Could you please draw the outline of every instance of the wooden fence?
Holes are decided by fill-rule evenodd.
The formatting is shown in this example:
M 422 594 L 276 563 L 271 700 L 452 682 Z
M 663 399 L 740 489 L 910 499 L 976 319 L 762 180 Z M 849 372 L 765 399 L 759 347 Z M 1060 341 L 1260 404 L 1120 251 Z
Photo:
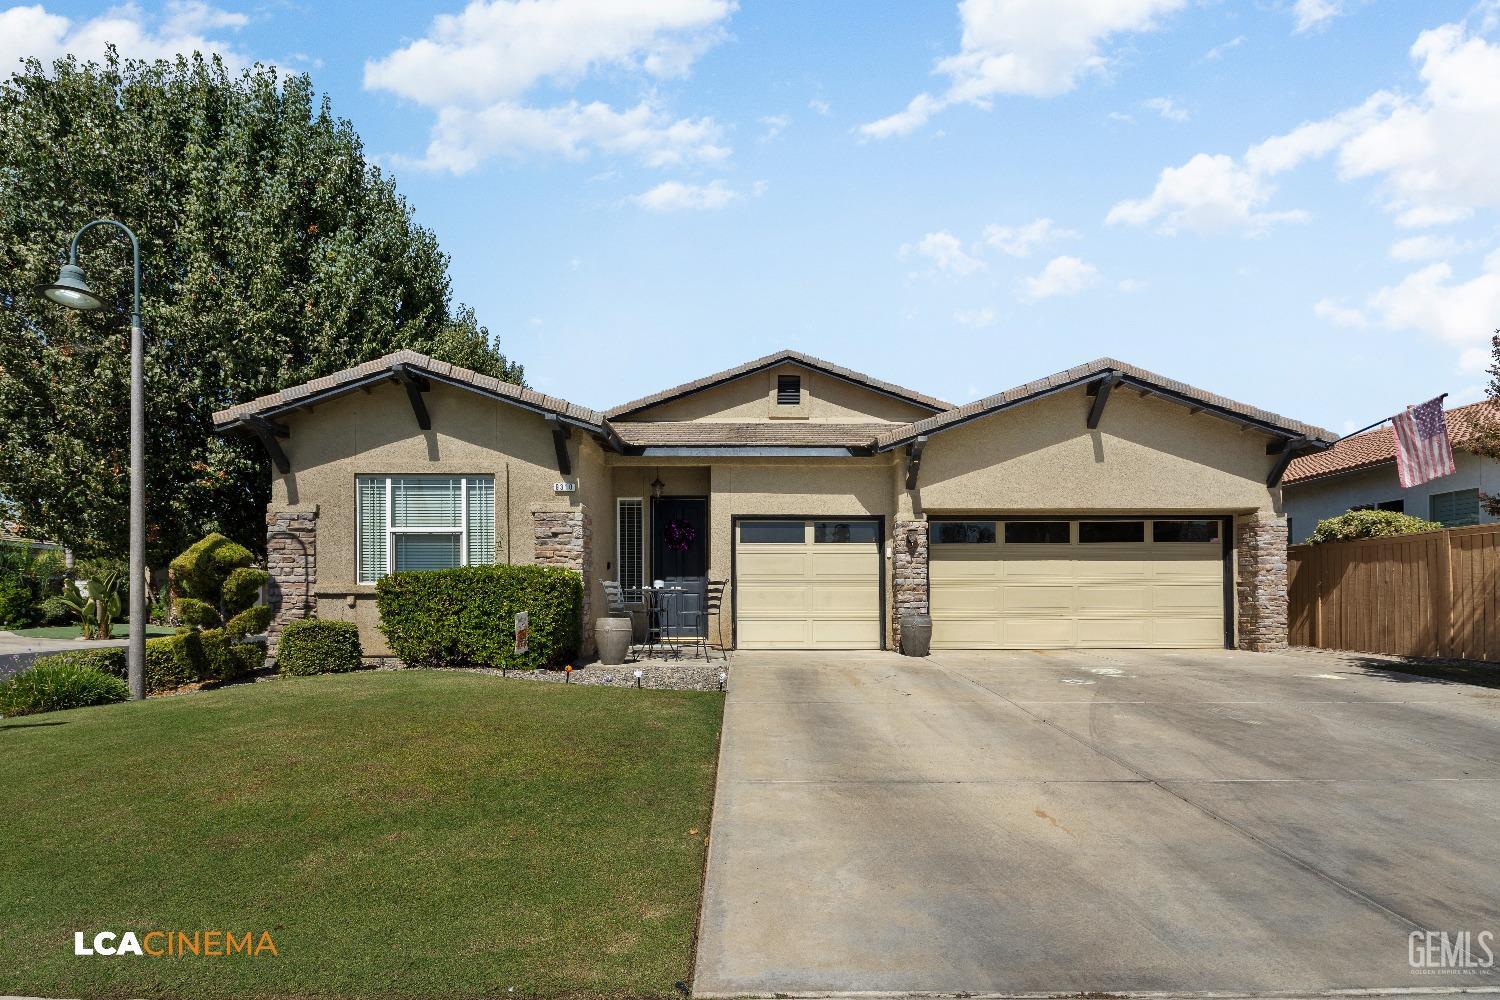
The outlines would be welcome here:
M 1290 547 L 1288 555 L 1290 643 L 1327 649 L 1433 657 L 1500 661 L 1500 524 L 1488 524 L 1414 535 Z

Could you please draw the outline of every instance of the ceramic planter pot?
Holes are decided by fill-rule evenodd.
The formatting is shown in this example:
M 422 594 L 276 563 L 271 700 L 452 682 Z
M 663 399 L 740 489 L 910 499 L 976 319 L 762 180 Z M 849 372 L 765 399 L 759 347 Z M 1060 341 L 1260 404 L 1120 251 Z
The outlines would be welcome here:
M 595 629 L 595 636 L 600 664 L 610 666 L 620 665 L 624 663 L 633 635 L 632 622 L 629 617 L 604 617 L 596 620 Z

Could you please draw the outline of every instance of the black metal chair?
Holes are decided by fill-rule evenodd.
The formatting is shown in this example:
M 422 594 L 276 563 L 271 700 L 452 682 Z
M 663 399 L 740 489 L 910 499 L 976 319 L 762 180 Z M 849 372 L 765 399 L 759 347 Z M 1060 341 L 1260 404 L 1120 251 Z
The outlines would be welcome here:
M 723 659 L 727 661 L 727 655 L 721 642 L 711 643 L 709 639 L 709 616 L 719 617 L 726 582 L 709 580 L 706 586 L 704 599 L 701 609 L 696 611 L 684 612 L 682 617 L 687 620 L 693 630 L 693 641 L 694 656 L 701 652 L 706 661 L 710 659 L 711 650 L 717 648 Z
M 633 612 L 644 611 L 647 607 L 643 593 L 638 590 L 624 590 L 618 581 L 603 581 L 602 586 L 606 597 L 607 609 L 607 616 L 634 619 Z M 635 642 L 632 636 L 631 650 L 642 648 L 645 644 Z M 645 619 L 649 625 L 650 617 L 648 612 Z
M 661 593 L 653 588 L 643 588 L 642 592 L 644 599 L 646 638 L 644 645 L 645 655 L 650 656 L 659 655 L 664 659 L 670 656 L 680 655 L 677 645 L 668 641 L 668 630 L 669 608 Z

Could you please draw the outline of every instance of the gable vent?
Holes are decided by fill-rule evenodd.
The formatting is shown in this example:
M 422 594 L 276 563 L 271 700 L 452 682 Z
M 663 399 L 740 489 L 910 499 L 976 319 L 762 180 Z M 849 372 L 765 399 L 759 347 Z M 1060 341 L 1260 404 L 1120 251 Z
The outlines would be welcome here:
M 799 375 L 778 375 L 776 400 L 777 405 L 794 406 L 801 404 L 801 381 Z

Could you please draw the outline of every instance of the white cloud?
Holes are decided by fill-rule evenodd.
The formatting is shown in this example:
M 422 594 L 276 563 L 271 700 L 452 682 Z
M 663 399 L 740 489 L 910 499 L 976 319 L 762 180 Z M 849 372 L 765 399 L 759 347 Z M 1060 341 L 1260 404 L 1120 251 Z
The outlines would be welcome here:
M 1396 330 L 1416 330 L 1460 350 L 1460 365 L 1467 370 L 1482 370 L 1488 358 L 1490 340 L 1500 315 L 1500 250 L 1486 257 L 1478 274 L 1466 281 L 1455 282 L 1453 269 L 1449 263 L 1434 263 L 1411 274 L 1398 284 L 1378 290 L 1370 299 L 1370 306 L 1383 326 Z
M 1134 124 L 1135 120 L 1134 116 L 1127 113 L 1116 111 L 1111 111 L 1106 115 L 1110 120 L 1119 122 L 1125 124 Z
M 1163 96 L 1151 98 L 1143 102 L 1143 107 L 1156 112 L 1164 119 L 1175 122 L 1186 122 L 1190 116 L 1188 111 L 1176 103 L 1172 98 Z
M 1190 219 L 1193 193 L 1163 191 L 1195 178 L 1202 186 L 1215 180 L 1212 217 L 1260 233 L 1271 220 L 1300 217 L 1286 212 L 1262 213 L 1273 190 L 1267 179 L 1315 159 L 1334 156 L 1340 180 L 1369 179 L 1377 183 L 1385 207 L 1398 225 L 1410 228 L 1441 226 L 1465 219 L 1478 210 L 1500 208 L 1500 45 L 1472 32 L 1466 24 L 1449 24 L 1423 32 L 1410 49 L 1424 87 L 1416 96 L 1380 90 L 1360 104 L 1253 145 L 1239 162 L 1222 155 L 1199 154 L 1182 167 L 1165 169 L 1151 198 L 1120 203 L 1110 213 L 1111 220 L 1146 225 L 1175 211 Z M 1164 231 L 1190 227 L 1167 223 Z
M 163 17 L 150 17 L 133 3 L 115 7 L 93 18 L 77 20 L 47 11 L 42 4 L 12 7 L 0 11 L 0 74 L 9 75 L 23 58 L 36 58 L 45 64 L 70 53 L 86 61 L 102 58 L 108 45 L 114 44 L 123 56 L 148 60 L 169 59 L 196 51 L 221 56 L 232 69 L 247 64 L 248 59 L 225 40 L 208 37 L 203 32 L 219 29 L 238 29 L 248 22 L 246 15 L 228 12 L 204 3 L 170 3 Z
M 1369 321 L 1362 311 L 1356 308 L 1345 306 L 1331 299 L 1325 298 L 1314 304 L 1313 310 L 1316 316 L 1335 326 L 1353 329 L 1361 329 L 1368 326 Z
M 1075 295 L 1096 284 L 1099 279 L 1099 270 L 1076 256 L 1058 256 L 1050 261 L 1038 275 L 1024 279 L 1022 298 L 1029 301 L 1038 301 L 1050 297 Z
M 831 112 L 831 105 L 827 101 L 815 98 L 808 101 L 808 107 L 813 111 L 821 116 L 828 116 Z
M 698 211 L 714 211 L 722 209 L 743 196 L 720 180 L 715 180 L 706 185 L 695 185 L 673 180 L 664 182 L 632 198 L 638 206 L 653 212 Z
M 1215 62 L 1221 60 L 1225 54 L 1242 45 L 1246 42 L 1248 36 L 1240 35 L 1209 50 L 1201 57 L 1203 62 Z
M 915 244 L 904 244 L 900 250 L 901 259 L 919 258 L 931 264 L 932 270 L 926 273 L 942 273 L 960 277 L 969 275 L 984 268 L 984 262 L 966 252 L 961 240 L 945 230 L 927 234 Z
M 760 137 L 760 142 L 768 142 L 774 139 L 787 128 L 791 121 L 790 116 L 782 114 L 771 116 L 763 116 L 759 118 L 759 123 L 764 126 L 766 130 Z
M 1342 0 L 1295 0 L 1291 12 L 1295 20 L 1295 31 L 1300 33 L 1325 26 L 1328 21 L 1344 12 Z
M 997 322 L 998 316 L 993 309 L 986 307 L 981 307 L 970 309 L 959 309 L 954 312 L 953 319 L 958 325 L 973 329 L 982 329 L 992 326 Z
M 934 71 L 948 79 L 943 94 L 919 93 L 904 110 L 861 126 L 860 131 L 868 138 L 885 138 L 910 133 L 948 106 L 965 103 L 987 109 L 995 97 L 1006 95 L 1051 97 L 1073 90 L 1085 75 L 1105 70 L 1109 61 L 1104 45 L 1119 35 L 1156 30 L 1162 17 L 1183 8 L 1188 0 L 961 0 L 959 7 L 962 35 L 959 53 L 938 60 Z
M 1170 167 L 1163 170 L 1151 195 L 1143 199 L 1122 201 L 1111 208 L 1106 218 L 1107 224 L 1156 225 L 1157 231 L 1170 235 L 1185 231 L 1208 233 L 1238 230 L 1250 235 L 1261 235 L 1276 223 L 1306 220 L 1306 213 L 1297 211 L 1272 212 L 1262 211 L 1274 190 L 1260 175 L 1239 165 L 1230 156 L 1199 153 L 1181 167 Z
M 424 159 L 416 166 L 448 170 L 457 174 L 469 172 L 493 155 L 523 156 L 529 154 L 555 155 L 571 159 L 584 159 L 594 150 L 613 155 L 630 156 L 651 167 L 672 167 L 696 163 L 717 163 L 729 157 L 730 149 L 722 143 L 722 130 L 712 118 L 675 119 L 645 102 L 619 112 L 600 101 L 582 106 L 576 102 L 549 108 L 537 108 L 505 102 L 482 109 L 445 108 L 438 114 Z M 397 156 L 396 163 L 409 162 Z
M 1121 293 L 1132 294 L 1143 290 L 1147 287 L 1147 283 L 1139 279 L 1127 278 L 1119 281 L 1116 287 Z
M 1043 217 L 1021 226 L 1003 226 L 992 224 L 985 227 L 982 238 L 986 245 L 1010 256 L 1027 257 L 1038 247 L 1063 240 L 1078 238 L 1079 234 L 1072 230 L 1057 226 L 1051 219 Z
M 732 0 L 504 0 L 472 0 L 460 13 L 435 16 L 425 36 L 365 65 L 364 87 L 387 91 L 437 111 L 437 119 L 423 166 L 464 173 L 492 155 L 546 153 L 577 157 L 591 149 L 632 156 L 649 165 L 665 166 L 722 159 L 730 152 L 720 142 L 722 131 L 712 118 L 672 118 L 652 99 L 622 111 L 600 101 L 537 107 L 525 99 L 536 87 L 573 87 L 592 73 L 625 71 L 658 80 L 684 76 L 700 56 L 725 36 L 724 23 L 737 6 Z
M 1391 259 L 1401 261 L 1411 261 L 1428 260 L 1453 256 L 1473 248 L 1474 244 L 1460 241 L 1452 237 L 1441 237 L 1423 234 L 1399 240 L 1389 248 L 1388 254 Z

